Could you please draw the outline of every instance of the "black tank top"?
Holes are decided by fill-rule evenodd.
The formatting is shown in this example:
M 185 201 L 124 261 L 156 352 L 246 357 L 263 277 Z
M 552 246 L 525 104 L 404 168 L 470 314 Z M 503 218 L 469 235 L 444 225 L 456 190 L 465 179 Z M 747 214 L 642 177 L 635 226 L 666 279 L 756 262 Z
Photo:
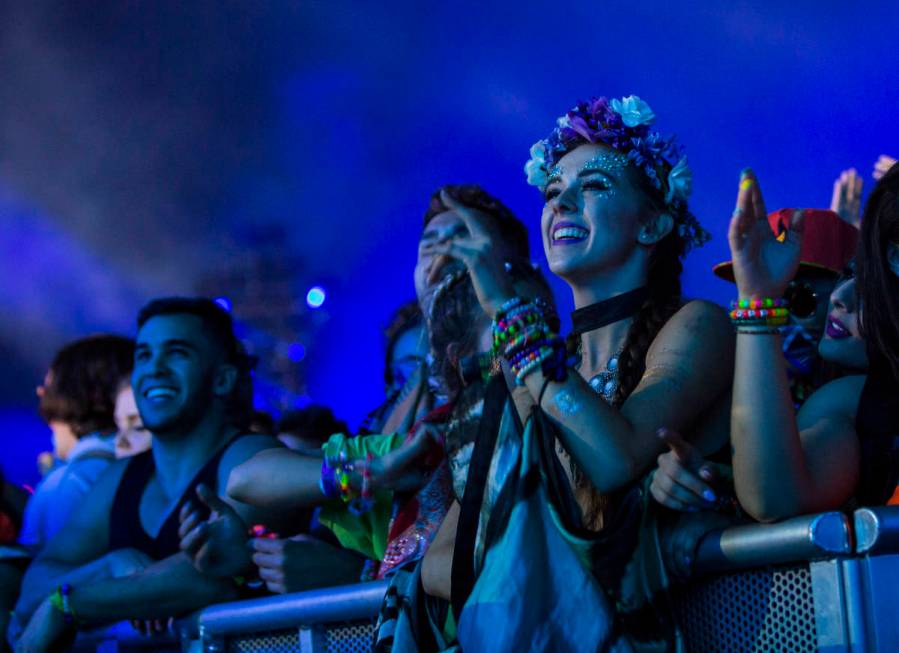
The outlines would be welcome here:
M 204 484 L 216 491 L 219 464 L 223 455 L 233 442 L 242 436 L 238 435 L 221 448 L 198 472 L 188 486 L 175 507 L 168 516 L 156 536 L 152 537 L 146 532 L 141 523 L 139 507 L 144 490 L 155 471 L 155 464 L 151 450 L 138 454 L 130 459 L 117 488 L 110 517 L 110 528 L 109 551 L 133 547 L 155 560 L 161 560 L 179 552 L 180 548 L 179 527 L 179 512 L 188 499 L 196 497 L 196 486 Z M 205 508 L 197 502 L 200 508 Z
M 899 380 L 895 377 L 887 360 L 881 355 L 869 351 L 869 369 L 859 402 L 856 418 L 856 428 L 861 447 L 861 474 L 857 500 L 861 506 L 883 505 L 891 497 L 899 480 Z

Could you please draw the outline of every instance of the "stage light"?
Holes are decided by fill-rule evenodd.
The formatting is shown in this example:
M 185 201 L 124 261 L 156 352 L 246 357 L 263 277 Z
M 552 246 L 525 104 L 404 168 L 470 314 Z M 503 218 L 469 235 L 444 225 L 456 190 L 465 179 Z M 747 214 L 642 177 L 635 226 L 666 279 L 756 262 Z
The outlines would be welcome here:
M 223 296 L 219 296 L 212 300 L 228 313 L 232 312 L 233 306 L 231 300 L 227 297 Z
M 311 308 L 315 309 L 319 308 L 324 304 L 326 297 L 325 290 L 319 286 L 313 286 L 308 292 L 306 298 L 307 305 Z
M 288 350 L 288 358 L 292 361 L 297 363 L 301 361 L 305 358 L 306 354 L 306 349 L 303 344 L 296 342 L 289 345 Z

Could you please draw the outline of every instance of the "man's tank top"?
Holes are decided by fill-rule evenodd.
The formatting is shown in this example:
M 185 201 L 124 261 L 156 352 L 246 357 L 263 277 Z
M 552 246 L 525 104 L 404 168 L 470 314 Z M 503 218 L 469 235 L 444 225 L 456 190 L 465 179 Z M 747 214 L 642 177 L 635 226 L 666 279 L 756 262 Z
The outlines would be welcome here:
M 210 458 L 190 482 L 175 507 L 168 516 L 156 536 L 151 538 L 141 523 L 139 507 L 144 490 L 155 472 L 155 465 L 151 449 L 131 458 L 117 488 L 110 517 L 109 550 L 132 548 L 139 550 L 155 560 L 162 560 L 180 551 L 179 524 L 179 511 L 188 500 L 196 497 L 197 485 L 204 484 L 216 491 L 217 487 L 218 468 L 225 451 L 241 436 L 237 436 Z

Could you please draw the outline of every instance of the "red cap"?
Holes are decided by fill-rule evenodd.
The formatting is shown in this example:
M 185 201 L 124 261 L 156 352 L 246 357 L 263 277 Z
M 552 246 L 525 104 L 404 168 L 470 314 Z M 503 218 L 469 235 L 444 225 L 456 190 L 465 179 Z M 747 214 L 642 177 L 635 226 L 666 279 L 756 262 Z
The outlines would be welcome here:
M 859 233 L 858 229 L 844 221 L 834 211 L 823 209 L 805 209 L 804 227 L 800 259 L 800 269 L 814 269 L 840 274 L 855 254 L 857 246 Z M 768 215 L 769 226 L 780 240 L 784 237 L 795 209 L 787 208 L 778 210 Z M 713 271 L 717 276 L 727 281 L 734 282 L 732 261 L 725 261 L 714 266 Z

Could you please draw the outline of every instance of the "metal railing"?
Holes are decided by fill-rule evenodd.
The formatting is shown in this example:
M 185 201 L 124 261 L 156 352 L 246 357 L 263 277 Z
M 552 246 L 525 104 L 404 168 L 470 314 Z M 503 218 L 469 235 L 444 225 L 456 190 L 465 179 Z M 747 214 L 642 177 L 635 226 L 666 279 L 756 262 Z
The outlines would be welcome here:
M 387 588 L 386 580 L 212 606 L 201 612 L 198 618 L 199 635 L 204 651 L 211 653 L 238 652 L 259 652 L 274 653 L 285 651 L 308 653 L 363 653 L 371 650 L 374 623 Z
M 676 591 L 677 619 L 689 652 L 754 653 L 758 651 L 835 653 L 840 652 L 899 651 L 899 621 L 892 608 L 899 598 L 899 507 L 861 508 L 850 517 L 838 512 L 798 517 L 775 524 L 749 524 L 709 533 L 699 542 L 694 568 L 696 578 Z M 370 650 L 374 622 L 386 589 L 387 581 L 382 581 L 216 605 L 202 611 L 192 620 L 179 621 L 180 638 L 148 640 L 137 635 L 126 623 L 79 638 L 79 651 L 181 651 L 217 653 L 245 652 L 356 653 Z

